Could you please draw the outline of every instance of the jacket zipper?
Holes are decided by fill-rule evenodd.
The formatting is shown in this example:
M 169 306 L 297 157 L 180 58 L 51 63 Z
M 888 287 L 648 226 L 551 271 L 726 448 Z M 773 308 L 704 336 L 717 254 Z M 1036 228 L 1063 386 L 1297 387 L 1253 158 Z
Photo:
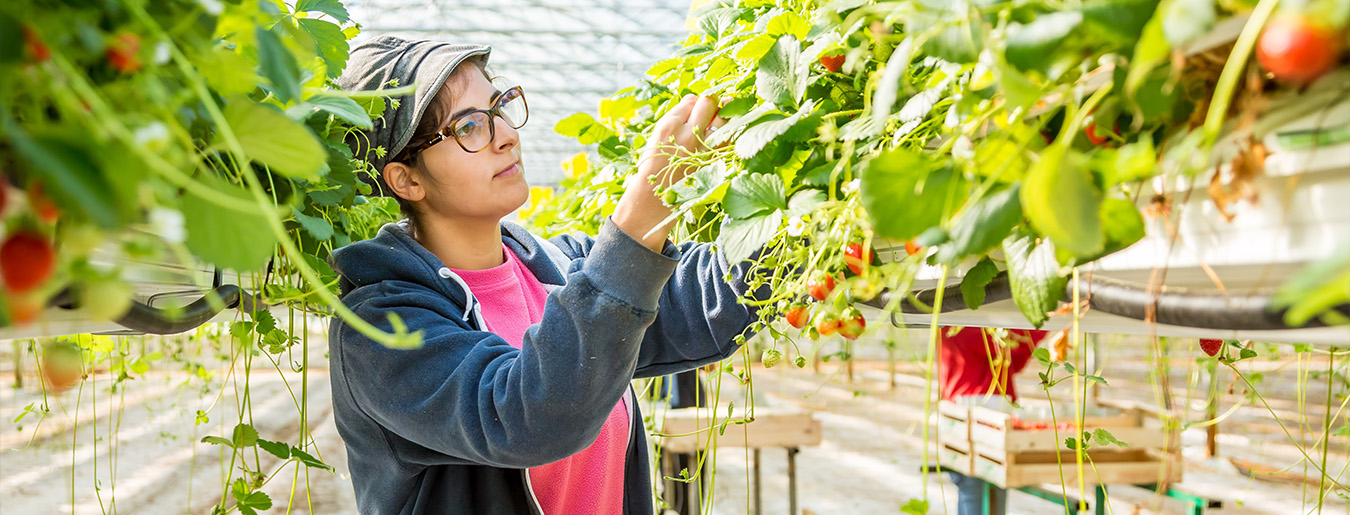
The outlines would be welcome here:
M 526 493 L 529 500 L 532 511 L 535 515 L 545 515 L 539 502 L 533 490 L 532 482 L 529 473 L 529 469 L 523 469 L 524 480 Z

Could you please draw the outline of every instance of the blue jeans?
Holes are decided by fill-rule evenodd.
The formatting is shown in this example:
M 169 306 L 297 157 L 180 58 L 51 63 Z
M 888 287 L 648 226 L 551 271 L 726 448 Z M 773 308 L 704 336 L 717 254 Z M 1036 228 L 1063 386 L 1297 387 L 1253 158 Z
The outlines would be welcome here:
M 957 487 L 958 492 L 957 515 L 1003 515 L 1005 511 L 1006 491 L 981 479 L 964 475 L 957 472 L 947 471 L 948 476 Z M 987 488 L 989 503 L 987 512 L 982 510 L 982 495 Z

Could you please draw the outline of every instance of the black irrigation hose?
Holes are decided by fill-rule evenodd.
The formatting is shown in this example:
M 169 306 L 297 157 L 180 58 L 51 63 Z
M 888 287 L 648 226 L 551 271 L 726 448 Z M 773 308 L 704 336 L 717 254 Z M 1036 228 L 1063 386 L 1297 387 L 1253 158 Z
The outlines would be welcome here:
M 1283 330 L 1325 326 L 1314 318 L 1298 328 L 1284 324 L 1285 309 L 1274 307 L 1273 296 L 1268 293 L 1238 296 L 1211 291 L 1197 291 L 1186 288 L 1163 287 L 1156 293 L 1150 292 L 1147 285 L 1100 277 L 1079 278 L 1080 298 L 1088 299 L 1090 309 L 1142 321 L 1150 320 L 1149 313 L 1153 306 L 1152 321 L 1160 324 L 1196 328 L 1223 330 Z M 918 303 L 907 295 L 900 301 L 900 312 L 907 314 L 931 314 L 936 289 L 914 292 Z M 1005 273 L 1001 273 L 986 286 L 985 304 L 1011 298 L 1011 290 Z M 967 309 L 958 285 L 944 288 L 941 309 L 943 313 Z M 888 291 L 863 304 L 882 309 L 896 293 Z M 1350 304 L 1342 304 L 1332 308 L 1344 315 L 1350 316 Z M 1072 299 L 1073 285 L 1071 281 L 1066 288 L 1064 300 Z
M 202 297 L 187 305 L 179 308 L 168 309 L 151 307 L 141 302 L 133 301 L 129 310 L 114 322 L 131 330 L 143 333 L 160 335 L 181 333 L 195 328 L 209 321 L 222 311 L 216 307 L 221 304 L 226 309 L 239 308 L 244 311 L 250 312 L 266 307 L 256 298 L 246 295 L 240 287 L 235 285 L 221 285 L 205 293 Z M 68 288 L 57 296 L 49 303 L 66 309 L 74 309 L 77 305 L 71 292 Z M 213 305 L 213 297 L 219 300 L 219 304 Z

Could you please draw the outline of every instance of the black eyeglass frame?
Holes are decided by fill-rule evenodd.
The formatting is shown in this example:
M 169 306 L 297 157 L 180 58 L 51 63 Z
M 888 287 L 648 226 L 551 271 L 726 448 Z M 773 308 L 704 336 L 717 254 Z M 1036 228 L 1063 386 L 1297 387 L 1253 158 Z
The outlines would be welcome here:
M 495 118 L 500 117 L 505 120 L 514 129 L 520 129 L 528 120 L 528 105 L 522 87 L 515 86 L 501 93 L 490 109 L 478 109 L 463 113 L 451 120 L 445 127 L 433 134 L 430 140 L 414 147 L 405 154 L 409 157 L 414 156 L 447 139 L 454 139 L 458 145 L 468 153 L 474 153 L 479 152 L 489 147 L 495 139 Z M 485 145 L 477 149 L 469 149 L 454 133 L 453 128 L 461 119 L 479 113 L 484 113 L 488 115 L 488 123 L 490 136 Z M 523 105 L 524 115 L 518 125 L 500 112 L 505 103 L 518 100 Z

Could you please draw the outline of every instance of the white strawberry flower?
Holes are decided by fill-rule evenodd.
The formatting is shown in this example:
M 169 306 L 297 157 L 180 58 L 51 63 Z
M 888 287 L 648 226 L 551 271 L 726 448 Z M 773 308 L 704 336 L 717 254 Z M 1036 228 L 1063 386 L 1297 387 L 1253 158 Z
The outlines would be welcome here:
M 790 237 L 799 237 L 804 234 L 806 227 L 806 223 L 799 215 L 789 218 L 787 232 Z

